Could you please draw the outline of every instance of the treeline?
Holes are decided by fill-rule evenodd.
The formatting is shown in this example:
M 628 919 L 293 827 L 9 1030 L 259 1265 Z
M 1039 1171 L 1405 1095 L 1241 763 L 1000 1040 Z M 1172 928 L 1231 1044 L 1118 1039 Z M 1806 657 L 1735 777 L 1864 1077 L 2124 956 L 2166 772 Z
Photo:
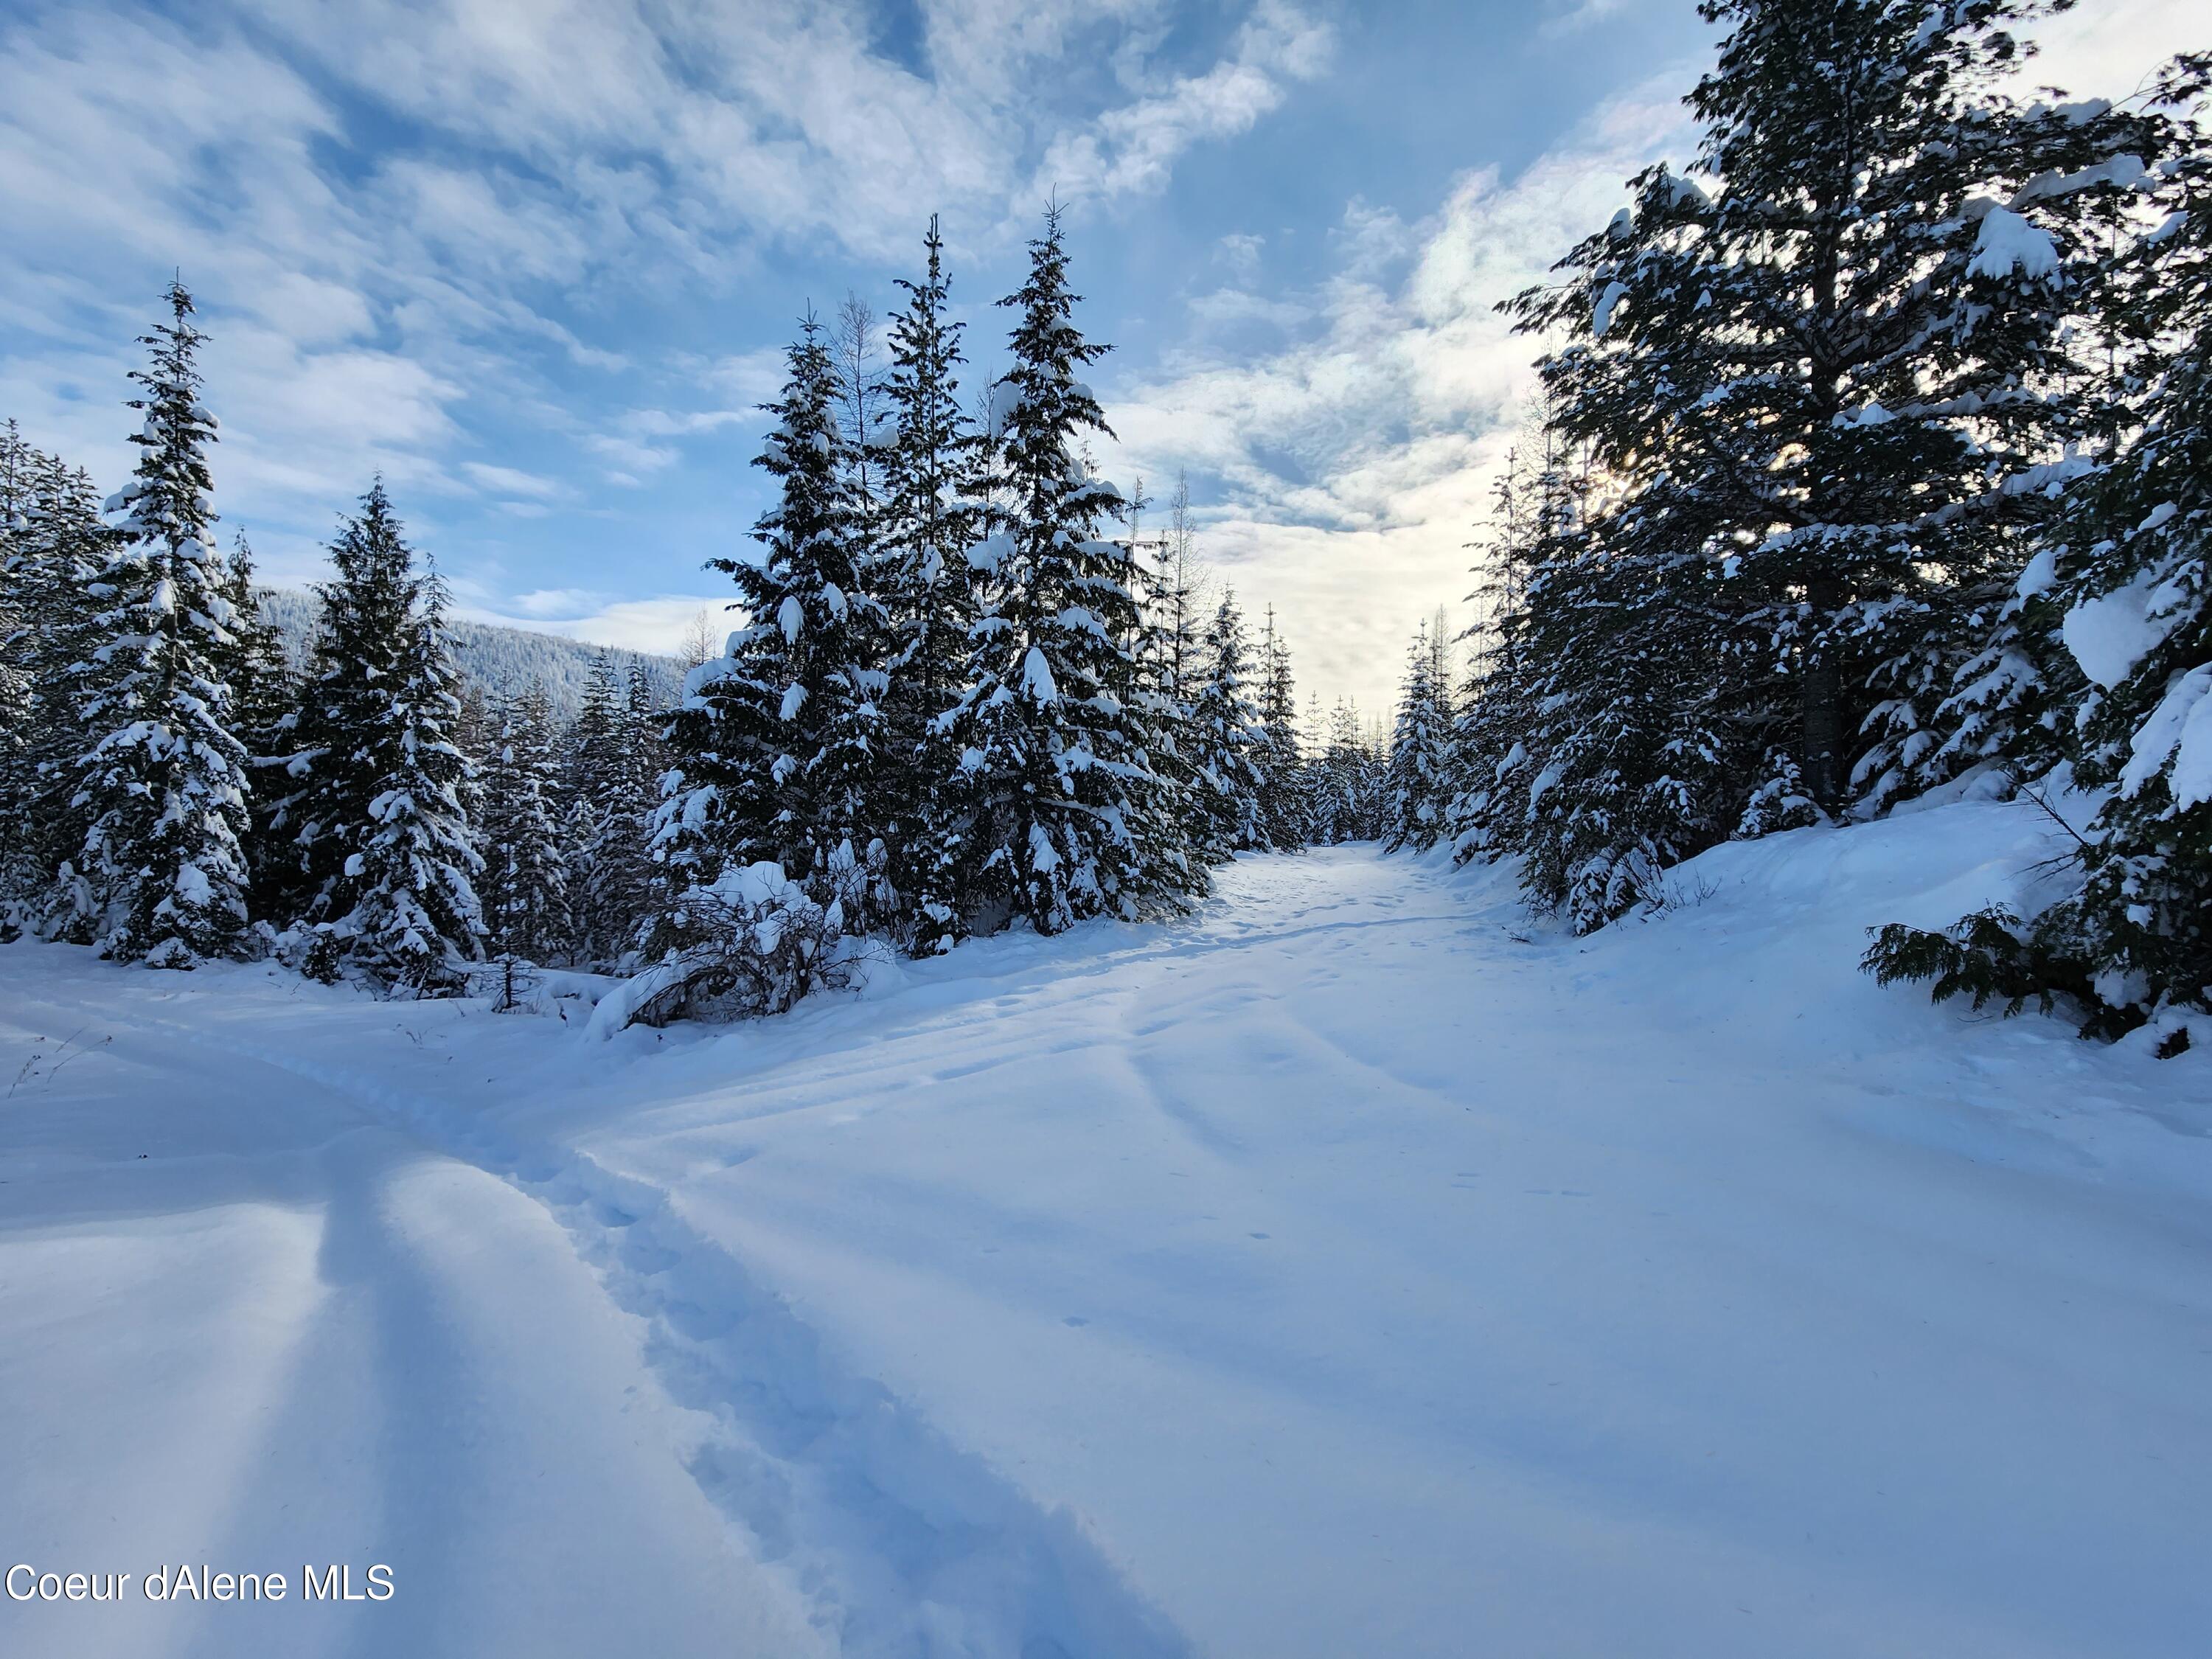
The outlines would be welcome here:
M 838 974 L 861 937 L 925 956 L 1018 921 L 1048 933 L 1093 915 L 1133 919 L 1185 910 L 1231 854 L 1361 834 L 1380 760 L 1354 729 L 1304 757 L 1289 653 L 1270 611 L 1255 642 L 1231 592 L 1202 605 L 1184 500 L 1165 538 L 1141 536 L 1140 508 L 1096 475 L 1085 445 L 1108 430 L 1081 372 L 1104 352 L 1079 331 L 1057 215 L 1031 247 L 1030 281 L 1012 297 L 1012 366 L 970 411 L 958 382 L 964 359 L 933 222 L 880 370 L 805 323 L 757 463 L 777 486 L 748 552 L 711 561 L 734 582 L 737 628 L 665 708 L 642 673 L 599 661 L 577 720 L 564 727 L 540 685 L 489 706 L 459 678 L 441 583 L 410 545 L 380 480 L 342 525 L 318 599 L 313 659 L 295 675 L 258 603 L 248 545 L 216 548 L 210 459 L 217 427 L 202 400 L 193 301 L 179 284 L 138 372 L 141 458 L 131 483 L 103 504 L 85 477 L 7 431 L 0 463 L 0 772 L 6 925 L 160 967 L 272 953 L 319 978 L 346 975 L 399 994 L 457 994 L 488 957 L 639 972 L 626 1006 L 635 1018 L 776 1009 Z
M 2212 58 L 2179 58 L 2126 105 L 2014 101 L 1996 89 L 2023 55 L 2005 26 L 2041 6 L 1711 0 L 1705 12 L 1730 30 L 1690 102 L 1705 126 L 1696 179 L 1656 167 L 1632 181 L 1635 202 L 1566 255 L 1556 280 L 1507 302 L 1521 329 L 1544 336 L 1541 416 L 1502 482 L 1486 537 L 1471 670 L 1455 692 L 1410 675 L 1398 736 L 1396 838 L 1486 859 L 1519 855 L 1531 902 L 1586 932 L 1663 896 L 1667 868 L 1722 841 L 1883 811 L 1915 795 L 2087 791 L 2094 816 L 2067 834 L 2075 890 L 2034 918 L 1989 911 L 1943 934 L 1882 929 L 1868 966 L 2014 1007 L 2067 994 L 2088 1030 L 2109 1035 L 2159 1021 L 2168 1052 L 2185 1043 L 2186 1011 L 2212 1008 L 2212 628 L 2206 604 L 2206 536 L 2212 525 L 2211 168 L 2197 119 Z M 1441 740 L 1434 709 L 1458 702 Z

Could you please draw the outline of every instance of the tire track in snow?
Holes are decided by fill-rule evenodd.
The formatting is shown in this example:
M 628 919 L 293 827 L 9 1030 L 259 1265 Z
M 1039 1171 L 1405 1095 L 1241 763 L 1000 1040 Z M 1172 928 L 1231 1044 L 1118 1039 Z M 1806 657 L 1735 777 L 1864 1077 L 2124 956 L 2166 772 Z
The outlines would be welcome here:
M 978 1457 L 951 1444 L 913 1406 L 842 1365 L 787 1304 L 757 1284 L 732 1255 L 692 1227 L 661 1189 L 610 1170 L 575 1149 L 527 1148 L 448 1104 L 332 1065 L 239 1038 L 160 1022 L 191 1045 L 252 1060 L 368 1109 L 431 1146 L 505 1181 L 548 1209 L 611 1299 L 645 1325 L 643 1358 L 671 1398 L 715 1425 L 689 1459 L 688 1474 L 761 1559 L 784 1571 L 810 1601 L 816 1622 L 855 1659 L 1183 1659 L 1188 1640 L 1133 1589 L 1072 1513 L 1042 1509 Z

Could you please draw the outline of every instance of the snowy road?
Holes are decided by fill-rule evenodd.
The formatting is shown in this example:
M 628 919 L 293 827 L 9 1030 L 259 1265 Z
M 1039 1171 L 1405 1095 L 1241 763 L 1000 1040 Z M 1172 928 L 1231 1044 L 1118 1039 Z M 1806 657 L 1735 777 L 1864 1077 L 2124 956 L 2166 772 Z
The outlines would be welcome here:
M 2049 1022 L 1965 1023 L 1850 971 L 1866 922 L 1954 916 L 2037 850 L 2030 816 L 1986 805 L 1725 849 L 1699 863 L 1682 910 L 1582 943 L 1528 930 L 1502 883 L 1350 848 L 1240 863 L 1192 925 L 991 941 L 753 1028 L 590 1042 L 557 1021 L 369 1002 L 248 969 L 178 977 L 118 971 L 47 946 L 0 950 L 0 1028 L 15 1091 L 0 1113 L 1 1555 L 64 1571 L 392 1563 L 399 1590 L 379 1606 L 0 1606 L 0 1650 L 47 1654 L 1132 1656 L 1552 1655 L 2186 1655 L 2212 1623 L 2203 1553 L 2212 1516 L 2212 1056 L 2169 1063 L 2081 1045 Z

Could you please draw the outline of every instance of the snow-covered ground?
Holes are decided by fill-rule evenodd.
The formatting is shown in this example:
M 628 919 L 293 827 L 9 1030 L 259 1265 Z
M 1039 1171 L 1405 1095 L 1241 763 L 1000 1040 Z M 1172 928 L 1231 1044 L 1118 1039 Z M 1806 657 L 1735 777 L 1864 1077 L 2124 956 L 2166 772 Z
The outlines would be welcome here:
M 992 1656 L 992 1659 L 1395 1656 L 2180 1656 L 2202 1652 L 2212 1615 L 2212 1060 L 2086 1046 L 2055 1021 L 1976 1019 L 1854 971 L 1870 922 L 1948 922 L 2051 850 L 2032 808 L 1977 804 L 1722 849 L 1679 872 L 1680 907 L 1581 942 L 1527 924 L 1505 877 L 1347 848 L 1240 862 L 1194 923 L 988 941 L 749 1028 L 586 1038 L 581 1020 L 374 1002 L 263 970 L 122 971 L 62 947 L 0 949 L 0 1561 L 61 1571 L 283 1571 L 295 1582 L 278 1604 L 0 1602 L 0 1651 L 14 1654 Z M 389 1601 L 302 1604 L 301 1565 L 389 1564 Z

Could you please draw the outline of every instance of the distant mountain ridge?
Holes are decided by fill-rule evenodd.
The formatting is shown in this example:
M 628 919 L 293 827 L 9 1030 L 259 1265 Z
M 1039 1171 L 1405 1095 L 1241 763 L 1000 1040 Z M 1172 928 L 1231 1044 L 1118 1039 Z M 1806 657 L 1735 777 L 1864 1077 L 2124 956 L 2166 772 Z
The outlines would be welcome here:
M 544 684 L 557 717 L 566 722 L 578 714 L 593 660 L 604 648 L 624 679 L 632 666 L 643 666 L 658 701 L 670 704 L 680 695 L 684 668 L 674 657 L 606 647 L 537 630 L 448 618 L 464 678 L 493 697 L 524 690 L 533 682 Z M 312 593 L 294 589 L 263 588 L 257 591 L 264 617 L 280 633 L 289 658 L 295 668 L 303 667 L 312 654 L 318 619 L 318 602 Z

